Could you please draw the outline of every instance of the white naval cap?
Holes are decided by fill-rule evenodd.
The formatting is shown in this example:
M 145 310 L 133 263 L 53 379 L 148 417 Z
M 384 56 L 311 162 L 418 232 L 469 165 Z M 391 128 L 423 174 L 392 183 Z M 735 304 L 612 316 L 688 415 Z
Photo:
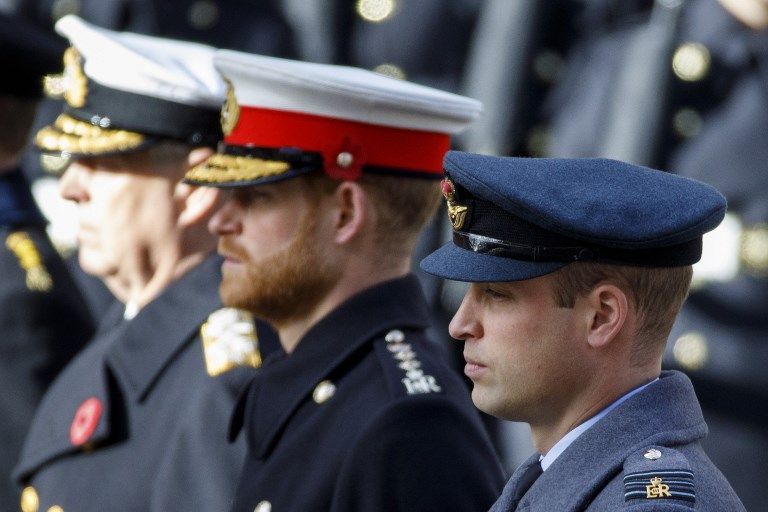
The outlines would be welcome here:
M 215 49 L 204 45 L 129 33 L 121 33 L 94 26 L 75 16 L 69 14 L 56 23 L 56 31 L 70 40 L 71 47 L 64 55 L 65 73 L 46 79 L 46 91 L 50 96 L 63 97 L 66 101 L 64 112 L 53 125 L 43 128 L 36 137 L 36 144 L 44 151 L 77 155 L 102 154 L 135 150 L 159 139 L 172 139 L 196 145 L 214 145 L 221 137 L 218 113 L 225 96 L 226 86 L 213 65 Z
M 403 81 L 358 68 L 302 62 L 219 49 L 214 60 L 216 67 L 231 85 L 222 114 L 222 125 L 225 137 L 219 154 L 187 175 L 187 181 L 222 186 L 253 185 L 287 178 L 319 169 L 335 179 L 355 179 L 363 172 L 369 172 L 440 178 L 442 174 L 442 159 L 450 144 L 450 136 L 461 131 L 480 115 L 483 106 L 476 100 L 432 88 Z

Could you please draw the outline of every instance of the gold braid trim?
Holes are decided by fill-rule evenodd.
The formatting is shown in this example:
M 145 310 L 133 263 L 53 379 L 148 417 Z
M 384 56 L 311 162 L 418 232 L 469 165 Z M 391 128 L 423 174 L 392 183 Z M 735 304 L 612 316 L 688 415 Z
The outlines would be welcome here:
M 146 140 L 143 134 L 122 130 L 105 129 L 74 118 L 66 114 L 60 114 L 53 126 L 49 125 L 44 127 L 37 132 L 35 139 L 36 146 L 45 151 L 51 151 L 82 154 L 96 154 L 117 151 L 123 151 L 133 149 L 141 145 Z
M 202 183 L 224 183 L 254 180 L 260 178 L 282 174 L 290 170 L 290 165 L 285 162 L 261 159 L 243 156 L 237 156 L 222 154 L 214 154 L 206 162 L 189 170 L 184 178 L 188 181 Z
M 41 256 L 28 234 L 22 231 L 18 231 L 8 235 L 6 241 L 6 245 L 16 256 L 22 269 L 26 271 L 26 285 L 29 290 L 45 292 L 50 290 L 53 285 L 53 280 L 43 264 Z

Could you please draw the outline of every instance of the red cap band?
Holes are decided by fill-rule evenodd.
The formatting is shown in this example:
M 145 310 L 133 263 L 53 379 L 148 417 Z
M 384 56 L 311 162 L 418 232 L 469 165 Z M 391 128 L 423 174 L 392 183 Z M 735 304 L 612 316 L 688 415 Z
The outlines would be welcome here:
M 335 178 L 351 179 L 358 178 L 362 165 L 377 166 L 432 173 L 442 176 L 442 159 L 450 147 L 450 136 L 445 134 L 376 125 L 309 114 L 241 106 L 237 124 L 225 140 L 228 145 L 268 147 L 272 148 L 295 147 L 307 152 L 320 152 L 323 156 L 326 173 Z M 337 164 L 339 153 L 351 153 L 352 165 L 341 165 Z

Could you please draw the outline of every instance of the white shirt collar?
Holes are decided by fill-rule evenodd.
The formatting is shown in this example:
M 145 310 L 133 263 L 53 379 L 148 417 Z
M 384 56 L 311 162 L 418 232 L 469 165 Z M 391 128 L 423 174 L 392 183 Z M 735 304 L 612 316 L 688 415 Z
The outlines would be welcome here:
M 549 466 L 581 435 L 607 414 L 632 396 L 638 393 L 657 380 L 657 378 L 652 381 L 630 391 L 619 398 L 590 419 L 579 425 L 570 431 L 562 438 L 548 451 L 546 455 L 540 457 L 540 462 L 543 470 L 546 471 Z

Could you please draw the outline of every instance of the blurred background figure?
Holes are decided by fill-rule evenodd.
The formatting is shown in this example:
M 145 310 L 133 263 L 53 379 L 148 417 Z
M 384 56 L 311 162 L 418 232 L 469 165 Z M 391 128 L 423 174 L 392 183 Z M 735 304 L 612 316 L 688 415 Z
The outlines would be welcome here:
M 768 390 L 768 378 L 762 369 L 768 361 L 767 326 L 768 262 L 766 154 L 768 147 L 760 138 L 768 124 L 766 0 L 260 0 L 0 0 L 0 10 L 17 11 L 49 27 L 62 15 L 73 12 L 101 26 L 203 42 L 220 47 L 318 62 L 355 65 L 475 97 L 485 104 L 485 113 L 457 147 L 490 154 L 524 156 L 610 156 L 698 178 L 719 188 L 728 197 L 730 212 L 722 228 L 705 239 L 705 256 L 696 269 L 698 285 L 672 333 L 666 366 L 684 369 L 693 378 L 712 432 L 708 441 L 709 452 L 749 509 L 757 507 L 757 489 L 763 482 L 753 468 L 765 466 Z M 435 309 L 434 337 L 455 350 L 453 356 L 461 365 L 460 344 L 448 343 L 447 322 L 464 291 L 463 286 L 430 278 L 416 270 Z M 497 440 L 509 471 L 531 451 L 527 427 L 504 423 Z M 423 235 L 417 253 L 426 254 L 450 232 L 440 214 Z M 51 113 L 35 121 L 37 125 L 52 121 Z M 36 156 L 24 165 L 31 172 L 36 165 Z
M 21 170 L 20 159 L 29 137 L 29 132 L 42 91 L 42 76 L 60 68 L 60 58 L 65 46 L 61 40 L 39 28 L 14 17 L 0 14 L 0 66 L 4 77 L 0 84 L 0 380 L 2 391 L 0 398 L 0 510 L 16 510 L 18 502 L 18 492 L 10 480 L 10 474 L 36 407 L 48 384 L 90 337 L 93 332 L 93 322 L 86 308 L 84 300 L 46 234 L 46 221 L 34 203 L 27 180 Z
M 626 1 L 588 0 L 573 19 L 576 35 L 567 53 L 559 83 L 549 91 L 535 121 L 539 142 L 535 152 L 552 156 L 605 156 L 660 168 L 712 184 L 729 198 L 729 221 L 705 241 L 705 255 L 694 276 L 698 286 L 691 295 L 671 335 L 664 365 L 687 371 L 695 384 L 711 431 L 704 448 L 716 464 L 723 471 L 749 510 L 762 508 L 763 475 L 768 461 L 768 381 L 764 369 L 768 361 L 768 178 L 768 146 L 763 138 L 768 126 L 768 3 L 764 0 L 686 0 Z

